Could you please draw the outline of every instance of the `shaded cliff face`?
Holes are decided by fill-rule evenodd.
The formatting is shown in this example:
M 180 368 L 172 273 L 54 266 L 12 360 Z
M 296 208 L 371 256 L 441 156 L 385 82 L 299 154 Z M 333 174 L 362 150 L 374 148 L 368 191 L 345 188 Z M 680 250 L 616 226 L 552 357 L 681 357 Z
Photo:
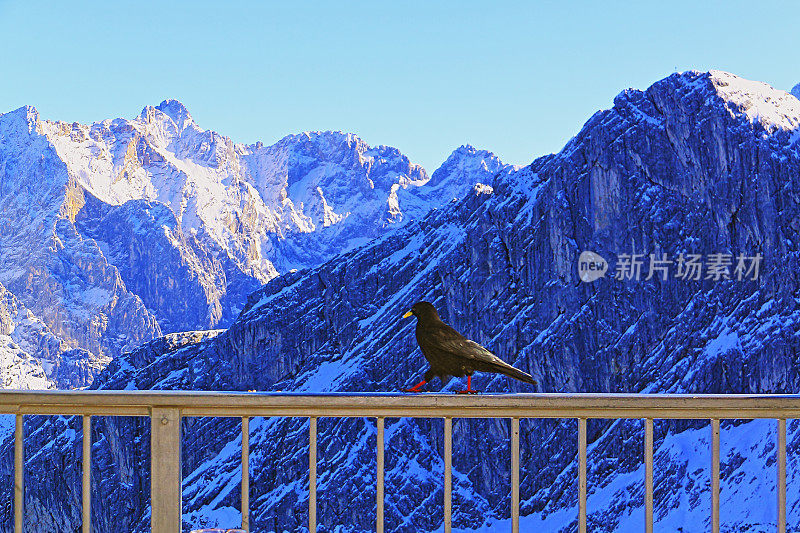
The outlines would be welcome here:
M 537 379 L 542 392 L 795 392 L 800 386 L 797 358 L 800 317 L 797 306 L 800 175 L 800 101 L 786 93 L 721 72 L 673 74 L 644 91 L 625 90 L 610 109 L 596 113 L 559 154 L 546 156 L 521 169 L 504 168 L 490 184 L 473 188 L 466 198 L 312 270 L 279 276 L 253 295 L 230 329 L 209 339 L 160 352 L 154 344 L 114 360 L 94 384 L 100 389 L 171 388 L 306 391 L 396 391 L 417 379 L 427 366 L 415 345 L 412 321 L 399 318 L 418 299 L 434 301 L 445 321 Z M 252 511 L 253 531 L 294 530 L 304 524 L 307 502 L 307 421 L 256 419 L 251 426 Z M 319 517 L 323 530 L 363 531 L 374 528 L 374 420 L 354 419 L 321 422 Z M 387 527 L 393 531 L 435 530 L 441 522 L 441 420 L 389 420 L 387 427 Z M 508 424 L 504 421 L 458 420 L 454 428 L 454 517 L 459 527 L 502 527 L 509 508 Z M 526 527 L 552 531 L 575 531 L 575 422 L 567 421 L 525 421 L 522 425 L 522 496 Z M 641 521 L 641 422 L 590 423 L 590 519 L 592 531 L 622 531 Z M 233 516 L 238 505 L 238 428 L 229 420 L 185 421 L 184 502 L 186 524 L 210 525 Z M 707 427 L 694 423 L 656 425 L 657 517 L 664 530 L 700 531 L 708 516 Z M 752 421 L 724 426 L 723 501 L 730 530 L 762 530 L 775 520 L 770 513 L 748 514 L 738 509 L 765 508 L 773 487 L 762 473 L 772 468 L 774 429 Z M 590 284 L 579 281 L 576 259 L 583 250 L 596 251 L 617 267 L 620 254 L 762 254 L 761 275 L 755 280 L 618 280 L 609 275 Z M 97 514 L 124 516 L 125 528 L 109 523 L 109 531 L 138 530 L 146 524 L 147 506 L 139 500 L 121 511 L 111 505 L 110 486 L 144 486 L 145 464 L 121 461 L 120 444 L 109 441 L 97 449 L 107 486 L 96 488 Z M 64 488 L 43 480 L 27 494 L 26 506 L 43 511 L 54 493 L 62 494 L 53 517 L 77 527 L 71 511 L 80 484 Z M 477 375 L 473 386 L 489 392 L 534 391 L 504 377 Z M 135 442 L 147 437 L 137 425 L 118 420 L 114 431 Z M 28 469 L 46 469 L 43 454 L 29 460 Z M 797 426 L 790 424 L 790 448 L 797 446 Z M 790 485 L 800 480 L 790 467 Z M 455 380 L 441 389 L 452 392 Z
M 93 198 L 82 209 L 77 218 L 77 226 L 84 235 L 95 240 L 112 263 L 116 265 L 131 291 L 137 294 L 150 309 L 157 309 L 160 327 L 167 331 L 182 329 L 200 329 L 221 322 L 223 318 L 223 304 L 229 303 L 228 282 L 223 260 L 202 244 L 194 233 L 185 234 L 171 209 L 164 204 L 142 200 L 132 200 L 120 206 L 110 206 Z M 248 286 L 252 290 L 261 285 L 253 280 Z M 232 310 L 228 308 L 226 318 L 230 322 Z
M 29 106 L 0 116 L 0 209 L 5 218 L 0 223 L 0 282 L 49 327 L 67 348 L 88 353 L 91 367 L 102 368 L 109 358 L 167 332 L 229 326 L 242 308 L 248 295 L 284 270 L 317 266 L 329 258 L 394 229 L 444 202 L 434 193 L 418 199 L 412 191 L 424 188 L 428 174 L 396 149 L 384 146 L 371 147 L 354 135 L 337 132 L 309 133 L 289 136 L 274 145 L 238 145 L 214 132 L 201 129 L 178 101 L 168 100 L 131 120 L 116 119 L 88 125 L 43 120 Z M 471 175 L 459 174 L 458 180 L 487 181 L 503 166 L 491 153 L 466 154 Z M 52 382 L 88 385 L 77 368 L 75 377 L 48 375 Z M 408 194 L 404 201 L 398 200 L 398 190 Z M 405 203 L 414 208 L 407 215 L 403 210 Z M 446 185 L 450 175 L 440 172 Z M 484 158 L 492 164 L 480 166 Z

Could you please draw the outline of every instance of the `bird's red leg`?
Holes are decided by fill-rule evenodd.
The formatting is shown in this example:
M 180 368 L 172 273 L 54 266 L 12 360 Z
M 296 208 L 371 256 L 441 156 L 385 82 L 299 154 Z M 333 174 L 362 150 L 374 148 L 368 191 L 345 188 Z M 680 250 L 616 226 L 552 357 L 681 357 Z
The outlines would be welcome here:
M 428 382 L 424 380 L 419 383 L 413 387 L 409 389 L 406 389 L 403 391 L 408 392 L 415 392 L 413 393 L 421 392 L 420 388 Z
M 466 390 L 456 391 L 460 394 L 476 394 L 480 391 L 474 390 L 471 387 L 471 376 L 467 376 L 468 378 L 468 385 Z

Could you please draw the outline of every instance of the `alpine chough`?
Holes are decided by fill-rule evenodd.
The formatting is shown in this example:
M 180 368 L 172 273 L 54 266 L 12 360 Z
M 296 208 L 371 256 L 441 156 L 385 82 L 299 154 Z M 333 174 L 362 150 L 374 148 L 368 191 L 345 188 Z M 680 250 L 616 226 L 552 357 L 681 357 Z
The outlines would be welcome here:
M 509 365 L 479 344 L 464 337 L 451 327 L 442 321 L 433 305 L 429 302 L 419 301 L 402 318 L 407 318 L 413 315 L 417 317 L 416 338 L 422 352 L 431 367 L 424 373 L 424 380 L 405 392 L 421 392 L 420 388 L 436 376 L 445 383 L 451 376 L 460 377 L 467 376 L 467 389 L 457 392 L 462 393 L 478 393 L 471 386 L 471 377 L 474 372 L 500 373 L 515 379 L 532 384 L 536 383 L 532 376 Z

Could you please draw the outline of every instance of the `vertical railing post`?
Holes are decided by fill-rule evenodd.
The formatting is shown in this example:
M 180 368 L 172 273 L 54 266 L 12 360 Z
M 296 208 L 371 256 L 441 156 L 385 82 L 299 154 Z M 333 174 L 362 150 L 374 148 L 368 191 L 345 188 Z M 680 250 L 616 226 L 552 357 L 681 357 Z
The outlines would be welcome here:
M 24 436 L 23 415 L 17 413 L 15 424 L 14 468 L 14 529 L 15 533 L 22 533 L 23 529 L 24 480 Z
M 719 533 L 720 529 L 720 431 L 720 419 L 711 419 L 712 441 L 712 465 L 711 479 L 712 501 L 712 515 L 711 519 L 712 527 L 712 533 Z
M 181 416 L 179 408 L 172 408 L 152 407 L 151 412 L 151 523 L 152 531 L 160 533 L 177 533 L 181 531 L 181 509 L 182 505 L 181 490 Z
M 249 430 L 249 417 L 242 417 L 242 471 L 241 494 L 241 499 L 242 529 L 248 532 L 250 527 L 249 520 Z
M 786 533 L 786 527 L 786 452 L 786 419 L 779 419 L 777 422 L 778 427 L 777 446 L 776 455 L 777 453 L 777 511 L 778 533 Z
M 512 496 L 511 507 L 512 533 L 519 533 L 520 511 L 520 419 L 515 417 L 511 419 L 511 480 Z
M 444 513 L 444 533 L 451 533 L 452 525 L 452 418 L 447 416 L 444 420 Z
M 383 512 L 384 496 L 383 492 L 384 460 L 385 445 L 384 440 L 384 420 L 382 416 L 378 416 L 377 451 L 376 485 L 375 506 L 376 513 L 375 522 L 375 529 L 377 533 L 383 533 L 383 525 L 384 519 Z
M 317 482 L 317 417 L 310 417 L 309 420 L 309 533 L 316 533 L 317 527 L 317 510 L 316 506 L 317 492 L 316 482 Z
M 83 425 L 82 432 L 82 533 L 90 533 L 91 529 L 91 415 L 84 415 L 82 418 Z
M 578 448 L 579 470 L 579 493 L 578 498 L 579 512 L 578 529 L 579 533 L 587 533 L 587 438 L 587 419 L 581 417 L 578 421 Z
M 384 439 L 385 433 L 385 421 L 383 417 L 377 417 L 377 436 L 376 479 L 376 533 L 383 533 L 384 529 L 384 475 L 385 467 L 384 463 L 385 445 Z
M 654 423 L 653 419 L 647 418 L 645 422 L 644 456 L 645 468 L 645 533 L 653 533 L 653 510 L 654 506 L 653 485 L 653 463 L 654 459 L 653 444 L 653 429 Z

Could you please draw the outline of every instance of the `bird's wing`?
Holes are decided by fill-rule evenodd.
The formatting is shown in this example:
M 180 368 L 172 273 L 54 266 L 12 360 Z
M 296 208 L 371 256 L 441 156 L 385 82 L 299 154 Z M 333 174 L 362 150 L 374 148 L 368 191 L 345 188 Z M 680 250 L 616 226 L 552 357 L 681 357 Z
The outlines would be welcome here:
M 435 353 L 435 349 L 449 353 L 452 357 L 464 359 L 466 366 L 478 371 L 498 372 L 513 378 L 529 383 L 536 383 L 530 375 L 515 368 L 507 363 L 479 344 L 464 337 L 448 325 L 444 325 L 428 331 L 420 341 L 424 353 L 428 346 L 434 350 L 427 350 Z
M 453 355 L 478 362 L 494 364 L 505 366 L 506 364 L 501 359 L 479 344 L 464 337 L 452 328 L 446 325 L 427 332 L 424 339 L 425 343 L 430 343 L 431 347 L 446 351 Z

